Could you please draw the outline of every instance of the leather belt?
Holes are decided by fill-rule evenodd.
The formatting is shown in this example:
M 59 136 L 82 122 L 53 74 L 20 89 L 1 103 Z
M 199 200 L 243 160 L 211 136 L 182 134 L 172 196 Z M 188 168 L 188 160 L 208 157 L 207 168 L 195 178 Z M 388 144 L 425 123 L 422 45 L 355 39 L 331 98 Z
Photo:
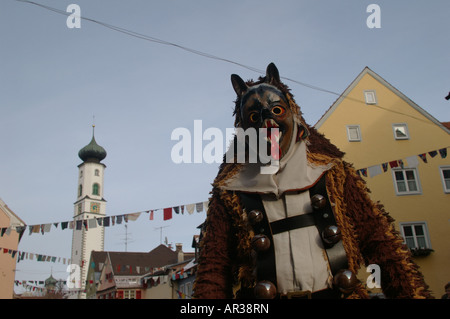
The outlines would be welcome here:
M 279 299 L 339 299 L 340 295 L 339 291 L 335 289 L 327 288 L 329 289 L 325 289 L 313 292 L 309 291 L 297 291 L 289 292 L 285 294 L 281 294 L 279 295 Z
M 308 214 L 304 214 L 291 217 L 275 221 L 270 224 L 271 229 L 273 235 L 292 230 L 305 227 L 312 226 L 316 225 L 316 220 L 313 213 Z

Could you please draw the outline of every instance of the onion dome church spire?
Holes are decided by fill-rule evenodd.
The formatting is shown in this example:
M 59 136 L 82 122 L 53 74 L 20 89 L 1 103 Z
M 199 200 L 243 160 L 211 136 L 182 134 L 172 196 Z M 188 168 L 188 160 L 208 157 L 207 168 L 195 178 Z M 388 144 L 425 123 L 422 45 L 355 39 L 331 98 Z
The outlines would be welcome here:
M 91 140 L 89 144 L 84 147 L 79 151 L 78 155 L 83 161 L 84 162 L 93 162 L 98 163 L 104 159 L 106 157 L 107 153 L 105 149 L 102 146 L 98 145 L 95 139 L 95 125 L 93 125 L 93 135 Z

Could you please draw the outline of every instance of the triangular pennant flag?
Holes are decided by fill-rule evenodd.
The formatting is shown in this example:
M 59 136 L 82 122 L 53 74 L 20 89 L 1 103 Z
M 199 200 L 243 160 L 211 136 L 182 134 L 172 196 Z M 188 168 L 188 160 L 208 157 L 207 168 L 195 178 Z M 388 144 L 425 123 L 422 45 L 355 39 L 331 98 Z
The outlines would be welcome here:
M 154 218 L 154 212 L 152 209 L 150 212 L 149 220 L 153 220 Z
M 441 148 L 443 149 L 439 149 L 439 151 L 441 158 L 446 158 L 447 154 L 447 148 Z
M 177 207 L 173 207 L 174 210 L 176 214 L 179 214 L 180 212 L 178 205 Z
M 388 163 L 383 163 L 382 166 L 383 172 L 386 172 L 388 169 Z
M 198 202 L 200 203 L 196 203 L 196 211 L 199 213 L 203 211 L 203 202 Z
M 190 204 L 186 205 L 186 208 L 189 214 L 192 214 L 193 213 L 195 208 L 195 204 Z
M 433 158 L 439 153 L 436 151 L 432 151 L 427 153 Z
M 367 169 L 365 168 L 361 168 L 363 169 L 359 169 L 358 172 L 361 176 L 361 174 L 365 177 L 367 177 Z
M 424 163 L 427 163 L 426 153 L 421 154 L 417 155 L 422 159 Z

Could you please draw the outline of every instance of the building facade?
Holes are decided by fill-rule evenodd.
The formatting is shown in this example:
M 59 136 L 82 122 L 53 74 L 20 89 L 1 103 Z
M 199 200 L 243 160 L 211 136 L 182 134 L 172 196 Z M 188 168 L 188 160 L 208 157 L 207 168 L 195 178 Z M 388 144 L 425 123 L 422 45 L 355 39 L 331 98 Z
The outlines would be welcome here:
M 85 290 L 86 286 L 86 280 L 88 269 L 88 264 L 92 251 L 104 251 L 104 226 L 101 224 L 102 218 L 106 216 L 106 201 L 103 196 L 104 188 L 104 172 L 106 167 L 101 161 L 105 158 L 107 153 L 104 148 L 98 145 L 93 132 L 91 142 L 80 150 L 78 155 L 83 162 L 78 167 L 77 199 L 74 205 L 74 214 L 73 219 L 74 223 L 72 245 L 71 258 L 72 268 L 71 272 L 75 274 L 72 278 L 76 281 L 71 283 L 71 288 L 79 289 L 78 298 L 86 298 Z
M 326 136 L 334 144 L 346 153 L 345 160 L 353 164 L 367 183 L 373 201 L 380 201 L 395 220 L 395 227 L 402 235 L 412 253 L 435 297 L 440 297 L 444 292 L 444 285 L 450 281 L 450 196 L 450 157 L 446 155 L 450 144 L 450 130 L 427 112 L 373 71 L 366 67 L 348 87 L 316 124 L 315 128 Z
M 16 265 L 16 260 L 15 255 L 18 249 L 18 245 L 24 230 L 25 230 L 25 224 L 0 198 L 0 231 L 1 229 L 0 238 L 0 299 L 12 299 L 14 294 L 14 285 Z

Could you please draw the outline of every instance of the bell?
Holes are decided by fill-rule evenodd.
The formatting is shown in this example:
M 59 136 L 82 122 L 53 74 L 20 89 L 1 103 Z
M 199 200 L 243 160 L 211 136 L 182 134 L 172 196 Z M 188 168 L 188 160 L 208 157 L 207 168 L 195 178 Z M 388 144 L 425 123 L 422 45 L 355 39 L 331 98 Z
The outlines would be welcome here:
M 332 225 L 325 227 L 325 228 L 322 232 L 322 238 L 325 243 L 329 245 L 333 245 L 340 241 L 341 239 L 341 233 L 338 227 L 334 225 Z
M 257 299 L 272 299 L 276 298 L 277 290 L 275 286 L 272 282 L 265 280 L 261 281 L 259 281 L 255 286 L 254 290 L 254 294 Z
M 312 206 L 314 210 L 318 210 L 323 209 L 326 205 L 326 201 L 325 197 L 319 194 L 318 194 L 311 196 L 311 206 Z
M 340 269 L 336 274 L 333 279 L 333 283 L 339 290 L 345 294 L 349 294 L 353 292 L 354 288 L 355 289 L 359 282 L 355 274 L 351 271 L 347 269 Z
M 249 212 L 248 215 L 249 222 L 253 225 L 254 225 L 261 222 L 262 221 L 264 217 L 262 212 L 258 210 L 253 210 Z
M 269 249 L 271 244 L 270 239 L 266 236 L 261 234 L 259 235 L 255 235 L 252 240 L 252 246 L 257 252 L 261 252 L 265 251 Z

